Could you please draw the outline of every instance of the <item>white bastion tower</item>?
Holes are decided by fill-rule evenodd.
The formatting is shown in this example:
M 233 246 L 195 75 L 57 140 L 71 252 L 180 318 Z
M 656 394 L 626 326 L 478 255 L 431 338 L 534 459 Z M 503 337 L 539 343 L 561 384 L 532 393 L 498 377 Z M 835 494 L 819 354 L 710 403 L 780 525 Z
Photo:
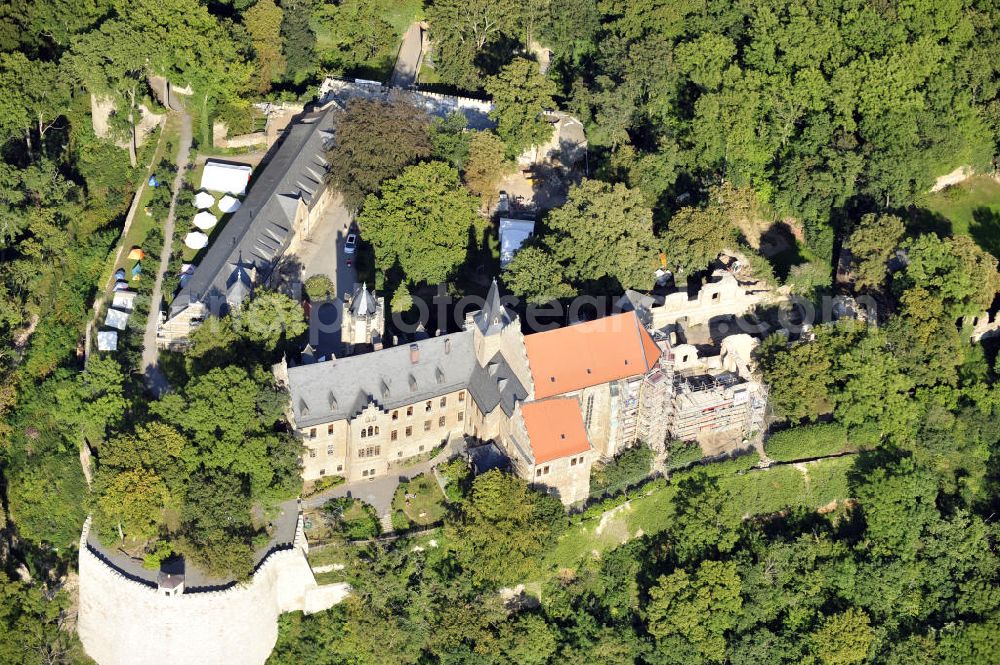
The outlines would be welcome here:
M 318 585 L 306 558 L 308 548 L 300 517 L 296 519 L 293 542 L 273 545 L 259 561 L 251 578 L 245 582 L 193 587 L 192 571 L 187 574 L 147 570 L 119 553 L 105 550 L 90 532 L 90 517 L 84 525 L 79 552 L 79 600 L 78 633 L 86 653 L 100 665 L 264 665 L 277 641 L 279 613 L 293 611 L 315 612 L 324 610 L 341 601 L 351 591 L 346 584 Z

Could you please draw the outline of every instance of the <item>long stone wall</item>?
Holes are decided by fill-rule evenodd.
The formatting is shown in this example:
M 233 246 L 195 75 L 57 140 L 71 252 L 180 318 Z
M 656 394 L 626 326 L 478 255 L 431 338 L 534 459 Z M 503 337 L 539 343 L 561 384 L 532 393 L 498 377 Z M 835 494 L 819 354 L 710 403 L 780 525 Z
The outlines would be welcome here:
M 80 543 L 79 566 L 79 608 L 78 633 L 88 655 L 101 665 L 264 665 L 277 639 L 277 620 L 280 613 L 299 610 L 309 613 L 324 610 L 341 601 L 349 592 L 349 586 L 342 584 L 318 586 L 305 556 L 308 547 L 301 530 L 301 517 L 293 548 L 272 552 L 260 565 L 250 580 L 222 590 L 170 595 L 117 569 L 86 541 L 91 523 L 87 518 Z

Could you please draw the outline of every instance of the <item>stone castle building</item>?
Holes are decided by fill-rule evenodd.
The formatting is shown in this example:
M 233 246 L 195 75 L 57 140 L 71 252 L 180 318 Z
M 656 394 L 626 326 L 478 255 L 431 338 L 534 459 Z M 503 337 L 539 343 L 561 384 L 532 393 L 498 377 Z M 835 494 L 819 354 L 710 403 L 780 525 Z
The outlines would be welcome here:
M 157 345 L 162 349 L 182 350 L 187 347 L 190 335 L 207 316 L 220 316 L 237 307 L 250 295 L 255 284 L 268 283 L 279 260 L 295 236 L 308 237 L 314 226 L 333 198 L 334 190 L 327 186 L 325 177 L 328 167 L 325 154 L 332 140 L 334 104 L 329 104 L 321 110 L 304 116 L 289 127 L 267 166 L 256 178 L 240 208 L 219 232 L 192 275 L 177 294 L 157 332 Z
M 755 379 L 749 358 L 754 342 L 747 334 L 725 338 L 720 354 L 703 357 L 693 345 L 671 344 L 668 336 L 643 324 L 640 312 L 632 311 L 550 331 L 524 336 L 518 317 L 503 306 L 495 281 L 482 310 L 468 316 L 464 330 L 363 354 L 293 366 L 279 365 L 276 372 L 291 394 L 289 419 L 304 443 L 303 476 L 307 482 L 335 474 L 352 482 L 391 473 L 396 464 L 458 438 L 495 443 L 507 456 L 515 473 L 570 505 L 588 498 L 591 465 L 598 460 L 608 460 L 640 440 L 661 451 L 667 439 L 703 440 L 724 436 L 738 440 L 762 425 L 767 390 Z

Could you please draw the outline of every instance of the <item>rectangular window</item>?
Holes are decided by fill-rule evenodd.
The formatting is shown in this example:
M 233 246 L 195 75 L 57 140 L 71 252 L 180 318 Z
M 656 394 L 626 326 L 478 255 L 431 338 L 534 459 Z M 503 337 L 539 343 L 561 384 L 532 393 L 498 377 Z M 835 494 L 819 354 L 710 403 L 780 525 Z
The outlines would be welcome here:
M 394 410 L 392 413 L 392 420 L 394 421 L 398 420 L 399 414 L 398 410 Z
M 432 407 L 432 402 L 428 400 L 425 404 L 425 412 L 427 412 L 431 411 Z
M 541 476 L 542 472 L 543 471 L 539 468 L 537 468 L 536 471 L 536 477 L 537 477 Z
M 309 457 L 311 458 L 315 458 L 316 456 L 316 450 L 312 449 L 310 449 L 309 452 Z
M 321 469 L 319 472 L 320 477 L 325 475 L 325 469 Z
M 327 448 L 327 455 L 330 456 L 334 454 L 334 445 L 328 445 Z
M 440 400 L 440 407 L 442 408 L 446 407 L 447 402 L 447 398 L 443 396 Z
M 571 466 L 576 466 L 578 462 L 578 459 L 576 458 L 572 458 L 571 461 Z
M 420 445 L 418 451 L 419 452 L 423 452 L 424 450 L 424 445 Z
M 458 393 L 458 402 L 462 403 L 463 401 L 464 403 L 465 395 L 464 391 L 462 391 Z
M 334 431 L 334 426 L 333 424 L 329 424 L 327 428 L 327 434 L 328 436 L 333 435 Z
M 392 430 L 391 433 L 390 437 L 391 441 L 396 441 L 398 433 L 397 430 Z
M 459 412 L 457 415 L 457 418 L 458 422 L 462 422 L 464 419 L 464 414 L 463 412 Z
M 543 467 L 543 472 L 546 476 L 549 473 L 550 469 L 549 465 L 547 465 Z
M 309 435 L 311 439 L 312 439 L 316 438 L 317 434 L 317 429 L 315 428 L 311 428 L 310 431 Z
M 408 437 L 412 436 L 412 426 L 407 426 L 405 430 L 405 434 L 407 438 Z
M 363 470 L 363 477 L 367 477 L 368 475 L 368 470 Z
M 445 425 L 445 420 L 446 422 L 445 416 L 440 416 L 438 420 L 438 426 L 440 427 L 444 427 Z
M 589 430 L 591 426 L 592 416 L 593 415 L 594 397 L 593 395 L 589 395 L 587 399 L 584 418 L 585 422 L 585 427 Z
M 340 472 L 342 472 L 343 468 L 342 465 L 338 465 L 337 467 L 337 471 Z
M 424 423 L 424 431 L 430 431 L 431 427 L 431 421 L 427 419 Z
M 412 416 L 413 414 L 413 407 L 411 406 L 406 408 L 406 415 L 408 416 Z

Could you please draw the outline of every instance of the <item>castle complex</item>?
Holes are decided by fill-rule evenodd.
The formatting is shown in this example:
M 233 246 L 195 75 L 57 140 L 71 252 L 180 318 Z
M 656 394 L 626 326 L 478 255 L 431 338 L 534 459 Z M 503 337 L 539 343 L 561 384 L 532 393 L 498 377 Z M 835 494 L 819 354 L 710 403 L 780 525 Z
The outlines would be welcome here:
M 307 482 L 334 475 L 355 481 L 389 474 L 396 463 L 432 450 L 457 437 L 476 443 L 492 442 L 504 452 L 514 473 L 572 506 L 588 498 L 591 465 L 598 460 L 608 460 L 640 440 L 661 451 L 669 438 L 712 443 L 721 439 L 738 441 L 763 427 L 767 391 L 754 375 L 750 356 L 756 340 L 743 333 L 723 338 L 718 355 L 702 355 L 694 344 L 676 344 L 676 333 L 654 327 L 659 312 L 641 308 L 584 323 L 524 336 L 518 317 L 503 305 L 494 281 L 483 308 L 468 317 L 463 330 L 371 352 L 318 362 L 309 357 L 299 366 L 278 365 L 275 373 L 291 394 L 289 419 L 304 443 L 303 476 Z M 743 296 L 735 277 L 720 270 L 703 295 L 712 306 L 733 308 L 732 296 Z

